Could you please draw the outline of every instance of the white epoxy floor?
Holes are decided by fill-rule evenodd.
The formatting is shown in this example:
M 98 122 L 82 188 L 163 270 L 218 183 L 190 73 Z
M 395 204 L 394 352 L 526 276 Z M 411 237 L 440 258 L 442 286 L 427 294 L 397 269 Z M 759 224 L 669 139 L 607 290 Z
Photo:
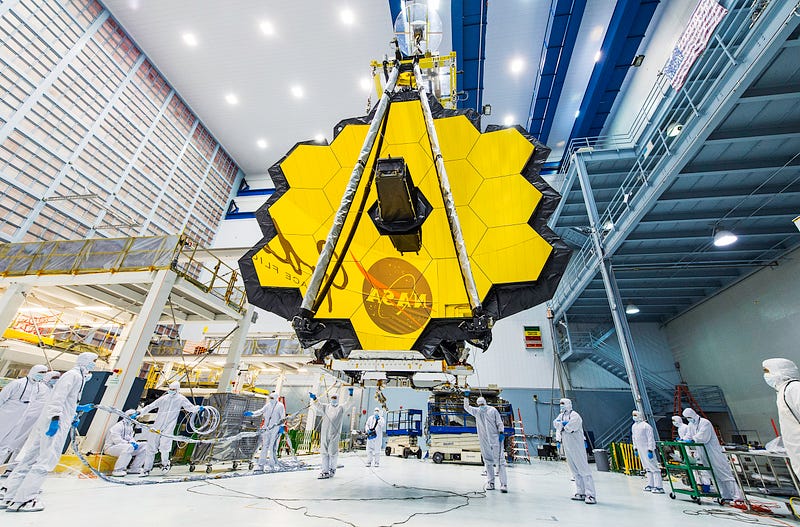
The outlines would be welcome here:
M 317 470 L 253 475 L 201 482 L 127 486 L 71 476 L 50 476 L 44 488 L 45 511 L 37 513 L 0 513 L 0 526 L 9 527 L 56 525 L 70 527 L 104 525 L 127 527 L 146 525 L 208 527 L 265 525 L 278 526 L 447 526 L 530 525 L 630 527 L 705 527 L 713 525 L 742 525 L 736 518 L 718 515 L 740 513 L 729 507 L 721 507 L 707 500 L 701 507 L 679 496 L 677 500 L 642 492 L 643 478 L 595 472 L 598 504 L 592 506 L 570 500 L 572 486 L 566 463 L 534 460 L 532 465 L 509 466 L 509 494 L 482 491 L 482 466 L 449 464 L 435 465 L 431 461 L 383 457 L 380 469 L 364 467 L 364 452 L 339 456 L 341 468 L 332 480 L 317 480 Z M 800 524 L 792 521 L 784 504 L 779 505 L 780 519 L 748 517 L 749 523 L 774 526 Z M 172 476 L 188 472 L 185 467 L 175 467 Z M 312 463 L 319 461 L 312 456 L 303 460 Z

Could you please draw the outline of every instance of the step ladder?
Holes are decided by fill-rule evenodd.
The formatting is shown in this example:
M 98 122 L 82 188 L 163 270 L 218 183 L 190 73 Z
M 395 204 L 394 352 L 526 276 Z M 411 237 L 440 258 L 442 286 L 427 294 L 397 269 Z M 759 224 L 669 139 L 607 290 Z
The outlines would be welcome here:
M 520 410 L 518 408 L 518 419 L 513 421 L 514 431 L 514 435 L 512 439 L 513 458 L 512 459 L 513 462 L 526 462 L 530 464 L 531 462 L 526 436 Z

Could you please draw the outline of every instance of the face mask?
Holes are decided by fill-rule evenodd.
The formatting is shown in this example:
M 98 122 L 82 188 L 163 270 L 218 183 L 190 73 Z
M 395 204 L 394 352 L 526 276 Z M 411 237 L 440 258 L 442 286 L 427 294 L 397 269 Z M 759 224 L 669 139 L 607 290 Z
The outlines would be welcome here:
M 175 390 L 170 389 L 169 391 L 168 389 L 168 394 L 170 395 L 174 395 L 178 392 Z
M 334 407 L 337 407 L 338 405 L 338 399 L 332 399 L 330 404 Z
M 632 416 L 632 420 L 635 422 L 639 422 L 638 416 Z
M 682 421 L 674 420 L 672 423 L 674 427 L 678 427 L 682 425 L 683 424 Z
M 697 419 L 693 417 L 689 417 L 687 418 L 689 422 L 689 423 L 694 424 L 697 422 Z
M 777 386 L 779 381 L 778 377 L 772 374 L 767 372 L 763 376 L 766 383 L 771 387 L 776 390 L 778 389 Z
M 483 405 L 479 407 L 479 411 L 483 413 L 485 413 L 487 411 L 488 407 L 484 405 Z
M 379 412 L 375 411 L 377 412 L 374 412 L 374 414 L 376 417 L 379 416 Z
M 53 378 L 47 382 L 47 385 L 53 388 L 58 380 L 58 378 Z
M 42 373 L 36 373 L 32 375 L 32 380 L 36 382 L 41 382 L 44 378 L 44 374 Z

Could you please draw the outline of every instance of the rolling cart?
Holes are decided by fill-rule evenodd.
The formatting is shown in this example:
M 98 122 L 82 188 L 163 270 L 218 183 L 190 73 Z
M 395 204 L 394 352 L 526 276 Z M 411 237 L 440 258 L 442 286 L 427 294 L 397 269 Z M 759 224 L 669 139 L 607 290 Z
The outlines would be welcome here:
M 399 454 L 404 458 L 415 456 L 420 460 L 422 456 L 422 449 L 418 443 L 418 439 L 422 434 L 422 410 L 416 409 L 405 409 L 407 410 L 393 411 L 388 412 L 386 416 L 386 428 L 385 433 L 387 437 L 387 445 L 384 452 L 388 456 Z
M 264 405 L 264 399 L 243 395 L 227 393 L 217 393 L 210 396 L 208 404 L 217 408 L 220 413 L 220 423 L 213 437 L 220 438 L 232 436 L 244 431 L 258 431 L 261 417 L 244 417 L 243 412 L 259 410 Z M 214 462 L 231 462 L 231 470 L 238 470 L 240 463 L 247 463 L 249 470 L 253 468 L 252 458 L 258 445 L 259 436 L 243 437 L 232 442 L 215 444 L 203 443 L 196 445 L 190 459 L 189 472 L 195 472 L 197 465 L 206 464 L 206 473 L 212 472 Z
M 696 504 L 701 504 L 701 498 L 705 497 L 714 499 L 722 505 L 722 498 L 718 491 L 717 482 L 712 467 L 698 464 L 689 449 L 701 449 L 706 452 L 705 445 L 701 444 L 667 441 L 657 443 L 671 489 L 669 497 L 676 500 L 676 494 L 687 494 Z M 715 492 L 705 492 L 698 481 L 698 473 L 707 472 L 714 486 Z M 676 488 L 672 476 L 685 477 L 690 489 Z M 674 460 L 670 454 L 675 451 L 679 452 L 681 458 L 680 462 Z

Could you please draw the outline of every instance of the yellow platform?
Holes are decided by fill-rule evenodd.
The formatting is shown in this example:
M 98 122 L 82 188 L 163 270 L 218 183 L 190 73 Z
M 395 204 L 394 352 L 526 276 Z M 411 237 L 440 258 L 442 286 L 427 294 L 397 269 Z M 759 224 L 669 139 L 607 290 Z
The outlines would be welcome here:
M 59 464 L 55 467 L 54 472 L 59 473 L 73 473 L 90 474 L 91 470 L 76 455 L 70 454 L 63 454 L 60 459 Z M 101 472 L 105 472 L 109 473 L 112 471 L 117 458 L 113 456 L 97 454 L 85 456 L 93 468 L 97 469 Z

